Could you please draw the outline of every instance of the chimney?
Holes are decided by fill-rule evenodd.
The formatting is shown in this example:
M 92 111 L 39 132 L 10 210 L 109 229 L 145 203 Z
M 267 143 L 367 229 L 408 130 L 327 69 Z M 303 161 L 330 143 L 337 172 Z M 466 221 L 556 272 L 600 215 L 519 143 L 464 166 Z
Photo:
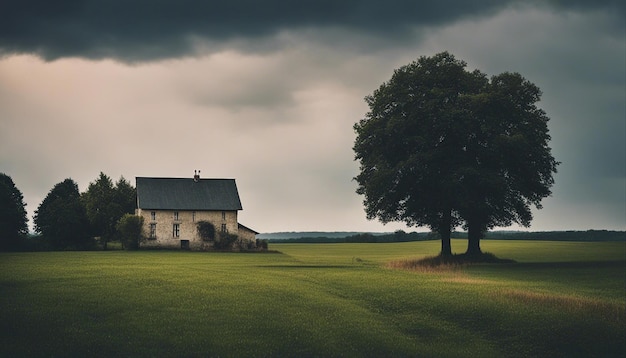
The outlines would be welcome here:
M 200 170 L 194 170 L 194 182 L 198 182 L 200 178 Z

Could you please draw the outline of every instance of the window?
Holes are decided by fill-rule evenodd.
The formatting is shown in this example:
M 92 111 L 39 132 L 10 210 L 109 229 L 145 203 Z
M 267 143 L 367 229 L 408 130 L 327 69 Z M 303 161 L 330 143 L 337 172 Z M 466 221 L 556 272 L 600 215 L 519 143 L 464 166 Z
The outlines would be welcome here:
M 222 233 L 226 233 L 227 232 L 226 228 L 226 224 L 221 224 L 221 231 Z
M 226 219 L 226 212 L 224 211 L 222 211 L 222 220 L 225 221 Z
M 180 235 L 180 224 L 173 224 L 173 237 L 179 237 Z
M 192 213 L 192 221 L 195 222 L 195 219 L 196 213 L 194 210 Z
M 152 221 L 155 221 L 156 219 L 156 213 L 155 211 L 151 211 L 151 212 L 150 216 Z
M 156 239 L 156 223 L 151 223 L 149 229 L 150 227 L 149 238 L 152 239 Z
M 180 212 L 176 211 L 174 213 L 174 220 L 179 220 L 179 213 Z

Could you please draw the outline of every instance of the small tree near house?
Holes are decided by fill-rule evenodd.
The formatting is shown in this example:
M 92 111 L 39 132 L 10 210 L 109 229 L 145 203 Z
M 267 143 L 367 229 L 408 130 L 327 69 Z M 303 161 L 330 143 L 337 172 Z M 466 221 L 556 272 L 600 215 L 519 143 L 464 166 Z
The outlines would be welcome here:
M 125 249 L 130 249 L 134 250 L 139 249 L 140 244 L 145 238 L 142 232 L 144 218 L 142 217 L 129 214 L 124 214 L 118 221 L 116 225 L 116 229 L 119 235 L 121 243 Z

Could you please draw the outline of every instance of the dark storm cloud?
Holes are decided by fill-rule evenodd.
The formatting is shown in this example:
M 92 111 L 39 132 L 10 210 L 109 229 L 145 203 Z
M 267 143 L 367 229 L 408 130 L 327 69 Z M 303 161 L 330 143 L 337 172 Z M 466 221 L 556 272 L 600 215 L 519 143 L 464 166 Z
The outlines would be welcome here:
M 322 0 L 308 1 L 274 0 L 267 1 L 247 0 L 213 1 L 181 0 L 172 1 L 154 0 L 125 1 L 119 0 L 62 0 L 58 1 L 40 0 L 13 0 L 0 5 L 0 54 L 34 53 L 48 60 L 64 57 L 115 58 L 127 61 L 137 61 L 193 55 L 196 40 L 201 39 L 215 46 L 224 40 L 259 38 L 284 31 L 323 27 L 338 28 L 384 38 L 391 43 L 401 40 L 417 27 L 443 25 L 465 18 L 489 15 L 505 7 L 530 3 L 514 0 L 507 1 L 493 0 L 474 1 L 456 0 L 439 0 L 421 1 L 407 0 L 369 1 L 347 0 Z M 555 1 L 549 2 L 538 1 L 536 4 L 575 9 L 613 8 L 617 14 L 624 15 L 624 6 L 621 1 Z

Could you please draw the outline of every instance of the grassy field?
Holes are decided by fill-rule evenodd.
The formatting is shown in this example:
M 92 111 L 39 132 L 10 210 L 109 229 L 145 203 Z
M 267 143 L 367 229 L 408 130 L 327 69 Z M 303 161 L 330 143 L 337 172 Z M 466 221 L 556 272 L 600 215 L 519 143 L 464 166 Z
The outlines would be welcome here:
M 483 241 L 483 250 L 518 262 L 513 264 L 483 264 L 450 271 L 406 271 L 387 268 L 389 261 L 417 258 L 438 253 L 439 241 L 381 244 L 271 244 L 279 253 L 251 254 L 147 251 L 0 253 L 0 357 L 47 356 L 174 356 L 407 356 L 430 357 L 624 357 L 626 353 L 626 243 Z M 453 251 L 462 252 L 466 241 L 453 239 Z

